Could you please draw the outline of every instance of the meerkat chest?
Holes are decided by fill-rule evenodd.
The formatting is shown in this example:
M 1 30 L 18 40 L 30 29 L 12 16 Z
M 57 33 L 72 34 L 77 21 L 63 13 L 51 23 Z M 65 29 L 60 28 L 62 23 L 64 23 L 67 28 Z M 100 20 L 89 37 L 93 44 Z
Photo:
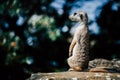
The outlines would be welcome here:
M 85 25 L 80 25 L 76 27 L 74 35 L 76 37 L 77 35 L 77 37 L 82 34 L 80 33 L 83 31 L 85 31 Z
M 76 27 L 76 31 L 79 31 L 83 29 L 84 27 L 85 29 L 85 25 L 84 24 L 80 24 Z

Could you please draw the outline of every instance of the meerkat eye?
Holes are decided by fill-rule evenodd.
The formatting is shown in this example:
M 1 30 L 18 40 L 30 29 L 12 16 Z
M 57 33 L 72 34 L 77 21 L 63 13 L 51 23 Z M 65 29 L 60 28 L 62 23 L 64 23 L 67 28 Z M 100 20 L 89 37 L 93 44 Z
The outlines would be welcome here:
M 78 13 L 74 13 L 74 17 L 76 14 Z

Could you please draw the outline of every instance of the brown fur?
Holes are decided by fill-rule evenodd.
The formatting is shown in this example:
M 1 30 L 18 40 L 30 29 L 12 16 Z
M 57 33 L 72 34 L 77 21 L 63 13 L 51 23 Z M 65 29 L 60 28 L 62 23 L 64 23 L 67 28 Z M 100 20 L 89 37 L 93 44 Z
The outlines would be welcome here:
M 91 61 L 89 61 L 89 67 L 88 67 L 90 72 L 120 72 L 120 62 L 119 64 L 120 60 L 116 60 L 112 59 L 114 60 L 100 59 L 95 59 Z

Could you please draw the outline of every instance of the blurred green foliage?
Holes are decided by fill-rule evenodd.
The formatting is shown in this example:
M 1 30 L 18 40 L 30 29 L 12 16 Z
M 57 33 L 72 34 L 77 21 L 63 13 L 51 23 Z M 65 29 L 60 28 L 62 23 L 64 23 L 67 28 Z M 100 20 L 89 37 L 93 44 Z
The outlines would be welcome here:
M 58 30 L 55 24 L 55 19 L 52 17 L 50 17 L 46 15 L 34 15 L 29 19 L 28 23 L 29 27 L 28 29 L 29 33 L 33 33 L 40 32 L 43 30 L 44 30 L 46 31 L 42 33 L 42 35 L 46 35 L 46 38 L 47 36 L 50 40 L 54 41 L 58 38 L 56 37 L 60 37 L 61 34 L 59 28 Z

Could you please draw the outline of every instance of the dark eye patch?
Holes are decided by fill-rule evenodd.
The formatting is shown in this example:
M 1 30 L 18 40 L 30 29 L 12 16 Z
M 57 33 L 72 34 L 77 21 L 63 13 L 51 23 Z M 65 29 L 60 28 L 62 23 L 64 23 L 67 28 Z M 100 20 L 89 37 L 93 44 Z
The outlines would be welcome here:
M 78 13 L 74 13 L 74 17 L 76 14 Z

